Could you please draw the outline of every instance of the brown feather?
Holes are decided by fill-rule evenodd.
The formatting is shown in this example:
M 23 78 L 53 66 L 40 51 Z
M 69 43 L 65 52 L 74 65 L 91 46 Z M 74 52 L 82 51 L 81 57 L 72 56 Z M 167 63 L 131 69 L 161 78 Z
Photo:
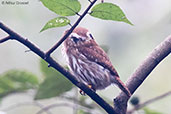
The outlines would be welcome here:
M 78 51 L 81 53 L 90 60 L 90 61 L 95 62 L 98 64 L 99 64 L 105 68 L 106 68 L 110 71 L 112 75 L 119 77 L 118 73 L 117 72 L 110 61 L 107 55 L 102 48 L 101 49 L 99 45 L 98 47 L 98 45 L 94 40 L 90 40 L 92 41 L 86 42 L 82 47 L 81 45 L 78 49 Z

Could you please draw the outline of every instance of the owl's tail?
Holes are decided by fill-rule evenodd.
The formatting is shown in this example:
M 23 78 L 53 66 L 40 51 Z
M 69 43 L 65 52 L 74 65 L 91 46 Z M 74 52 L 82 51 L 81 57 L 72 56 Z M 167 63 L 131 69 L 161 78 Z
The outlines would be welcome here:
M 112 78 L 112 82 L 116 84 L 128 97 L 131 97 L 131 93 L 130 92 L 126 86 L 120 79 L 120 78 L 116 76 L 115 75 L 113 80 Z

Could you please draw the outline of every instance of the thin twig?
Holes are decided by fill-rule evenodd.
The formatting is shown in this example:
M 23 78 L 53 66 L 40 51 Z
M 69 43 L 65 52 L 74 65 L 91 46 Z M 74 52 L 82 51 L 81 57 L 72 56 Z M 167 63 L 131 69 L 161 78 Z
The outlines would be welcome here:
M 12 39 L 12 37 L 11 36 L 7 36 L 7 37 L 0 39 L 0 44 L 8 40 Z
M 81 16 L 79 13 L 76 13 L 76 15 Z
M 72 25 L 73 24 L 69 23 L 69 26 L 72 27 Z
M 91 0 L 87 0 L 91 3 L 93 2 Z
M 16 40 L 24 45 L 34 52 L 36 54 L 46 61 L 46 62 L 50 64 L 50 66 L 54 68 L 62 74 L 68 79 L 75 85 L 85 92 L 87 95 L 91 97 L 91 99 L 92 99 L 104 109 L 107 113 L 112 114 L 117 114 L 113 109 L 113 107 L 111 106 L 105 101 L 97 94 L 91 89 L 87 87 L 84 83 L 79 83 L 75 78 L 75 76 L 68 71 L 59 64 L 51 57 L 49 56 L 48 58 L 44 59 L 45 55 L 45 53 L 32 43 L 27 39 L 24 38 L 10 29 L 2 23 L 0 21 L 0 28 L 6 32 Z
M 33 101 L 34 102 L 24 102 L 15 104 L 10 106 L 3 109 L 1 110 L 5 112 L 6 112 L 20 107 L 29 105 L 33 105 L 39 107 L 41 109 L 43 109 L 44 106 L 41 104 L 37 102 Z M 42 110 L 42 111 L 47 113 L 48 114 L 53 114 L 48 110 Z
M 78 25 L 86 14 L 87 14 L 90 9 L 95 3 L 97 0 L 93 0 L 91 3 L 83 13 L 74 24 L 64 36 L 50 49 L 46 52 L 45 57 L 46 58 L 48 58 L 53 51 L 60 46 L 63 41 L 69 36 L 76 27 L 77 25 L 78 27 Z
M 127 112 L 127 114 L 132 114 L 133 112 L 142 108 L 145 106 L 147 106 L 147 105 L 152 103 L 156 101 L 166 97 L 170 95 L 171 95 L 171 91 L 168 92 L 161 95 L 148 100 L 143 103 L 137 105 L 132 109 Z
M 130 77 L 127 81 L 127 83 L 126 84 L 131 93 L 133 94 L 137 89 L 144 81 L 149 75 L 158 64 L 171 53 L 171 35 L 169 36 L 155 48 L 153 50 L 143 62 L 139 66 L 136 70 Z M 122 110 L 124 114 L 126 113 L 127 105 L 127 103 L 129 99 L 122 91 L 114 100 L 114 105 L 115 105 L 114 109 L 115 111 Z
M 56 104 L 51 104 L 43 108 L 36 113 L 37 114 L 41 114 L 45 111 L 47 111 L 53 108 L 60 107 L 72 107 L 70 108 L 76 107 L 74 105 L 76 104 L 66 103 L 54 103 Z M 85 111 L 86 112 L 93 114 L 97 114 L 97 112 L 95 113 L 96 112 L 91 109 L 85 107 L 78 104 L 77 105 L 77 109 L 80 109 Z
M 27 52 L 25 53 L 32 51 L 30 50 L 26 50 L 23 52 Z

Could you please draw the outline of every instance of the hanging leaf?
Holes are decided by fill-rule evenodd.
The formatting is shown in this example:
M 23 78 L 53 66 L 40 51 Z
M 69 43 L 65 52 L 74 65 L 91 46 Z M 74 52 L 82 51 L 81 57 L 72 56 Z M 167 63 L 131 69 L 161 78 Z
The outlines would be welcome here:
M 3 75 L 5 77 L 15 82 L 22 83 L 20 84 L 28 85 L 28 87 L 30 86 L 34 86 L 33 87 L 38 84 L 38 80 L 36 76 L 35 75 L 31 73 L 26 71 L 16 70 L 11 70 L 9 71 Z
M 42 99 L 54 97 L 58 96 L 72 89 L 72 87 L 73 87 L 71 82 L 66 79 L 63 75 L 54 69 L 53 68 L 49 68 L 47 63 L 43 60 L 41 58 L 40 65 L 41 71 L 42 71 L 46 78 L 45 79 L 40 85 L 35 97 L 35 100 L 40 99 Z
M 44 77 L 45 75 L 45 78 L 50 77 L 55 75 L 56 76 L 60 73 L 53 68 L 49 67 L 48 68 L 48 63 L 42 59 L 40 59 L 40 69 L 43 74 Z
M 126 17 L 122 10 L 119 8 L 120 7 L 116 5 L 111 3 L 101 3 L 96 5 L 92 8 L 90 15 L 91 15 L 91 16 L 105 20 L 109 20 L 120 21 L 125 22 L 131 25 L 133 25 Z
M 42 84 L 41 83 L 37 93 L 35 97 L 35 100 L 40 99 L 42 99 L 54 97 L 58 96 L 72 89 L 72 87 L 73 87 L 71 83 L 62 76 L 57 74 L 56 75 L 49 77 L 46 78 Z
M 50 28 L 60 27 L 68 25 L 70 22 L 70 20 L 68 18 L 64 17 L 59 17 L 55 18 L 47 22 L 45 26 L 42 28 L 40 32 L 41 32 Z
M 29 72 L 25 71 L 17 70 L 11 70 L 6 72 L 0 76 L 0 96 L 1 98 L 5 96 L 14 92 L 18 92 L 23 91 L 29 89 L 35 88 L 37 87 L 39 82 L 38 81 L 37 77 L 33 74 Z
M 64 16 L 70 16 L 74 15 L 80 11 L 81 7 L 81 6 L 78 0 L 41 0 L 41 1 L 44 5 L 46 7 L 50 10 L 54 12 L 59 15 Z

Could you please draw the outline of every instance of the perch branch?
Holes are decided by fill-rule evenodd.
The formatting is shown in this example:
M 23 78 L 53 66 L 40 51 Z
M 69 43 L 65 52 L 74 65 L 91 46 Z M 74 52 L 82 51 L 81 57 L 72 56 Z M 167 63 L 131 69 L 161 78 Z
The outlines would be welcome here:
M 147 106 L 147 105 L 152 103 L 156 101 L 166 97 L 167 96 L 171 95 L 171 91 L 168 92 L 161 95 L 148 100 L 143 103 L 137 105 L 132 109 L 128 111 L 128 114 L 132 114 L 133 112 L 142 108 L 145 106 Z
M 166 57 L 171 53 L 171 36 L 168 36 L 165 40 L 158 45 L 148 56 L 142 63 L 135 71 L 130 77 L 130 78 L 127 80 L 126 85 L 132 94 L 136 91 L 136 90 L 143 82 L 149 75 L 158 64 Z M 114 109 L 117 113 L 118 110 L 122 110 L 124 112 L 120 114 L 125 114 L 126 112 L 127 106 L 127 102 L 129 99 L 122 91 L 114 100 Z
M 92 90 L 88 88 L 85 84 L 81 83 L 78 82 L 70 72 L 65 69 L 59 64 L 51 57 L 50 56 L 44 60 L 48 63 L 49 63 L 49 65 L 58 71 L 62 74 L 68 79 L 75 85 L 85 92 L 86 94 L 104 109 L 107 113 L 112 114 L 118 114 L 112 109 L 114 108 L 107 103 L 98 95 Z M 43 60 L 45 56 L 45 53 L 32 43 L 27 39 L 24 38 L 10 29 L 2 23 L 0 21 L 0 28 L 7 33 L 15 40 L 16 40 L 22 44 L 27 47 L 37 55 L 41 57 Z
M 78 19 L 74 24 L 64 36 L 50 49 L 46 52 L 45 57 L 46 58 L 48 58 L 53 51 L 60 46 L 63 41 L 69 36 L 76 27 L 77 25 L 78 27 L 78 25 L 86 14 L 87 14 L 90 9 L 95 3 L 97 0 L 93 0 L 87 8 L 83 13 L 84 14 L 80 15 Z

